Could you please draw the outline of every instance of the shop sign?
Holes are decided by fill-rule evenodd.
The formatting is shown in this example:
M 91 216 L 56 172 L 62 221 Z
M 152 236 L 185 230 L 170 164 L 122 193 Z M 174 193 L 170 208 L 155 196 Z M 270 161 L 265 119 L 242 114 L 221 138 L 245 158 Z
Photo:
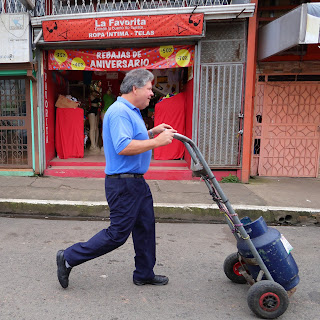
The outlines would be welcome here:
M 0 16 L 1 23 L 0 24 L 1 44 L 0 51 L 0 63 L 10 63 L 31 62 L 31 41 L 30 36 L 29 15 L 28 13 L 14 14 L 7 14 L 1 13 Z
M 110 71 L 129 70 L 137 68 L 154 69 L 159 69 L 185 67 L 192 66 L 194 63 L 194 52 L 195 47 L 192 45 L 167 45 L 169 46 L 164 46 L 145 48 L 130 48 L 106 50 L 71 50 L 65 49 L 49 50 L 48 67 L 49 70 L 76 70 L 99 71 Z
M 139 16 L 110 17 L 106 18 L 77 19 L 42 21 L 43 37 L 46 42 L 59 41 L 97 40 L 104 39 L 127 38 L 149 38 L 166 37 L 181 36 L 202 35 L 204 14 L 187 14 L 165 15 Z

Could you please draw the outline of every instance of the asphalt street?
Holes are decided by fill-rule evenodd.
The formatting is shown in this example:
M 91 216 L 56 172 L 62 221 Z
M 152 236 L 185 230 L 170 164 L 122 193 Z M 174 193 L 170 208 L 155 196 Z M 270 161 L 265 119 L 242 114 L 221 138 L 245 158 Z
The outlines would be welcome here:
M 226 224 L 179 224 L 157 223 L 157 258 L 156 273 L 167 275 L 170 279 L 169 285 L 161 287 L 147 286 L 139 287 L 132 284 L 132 272 L 134 268 L 134 251 L 131 237 L 125 245 L 109 254 L 74 268 L 71 273 L 69 289 L 62 289 L 57 280 L 55 259 L 57 250 L 65 248 L 75 242 L 87 240 L 97 232 L 109 224 L 104 221 L 77 221 L 63 220 L 6 218 L 2 217 L 0 221 L 0 281 L 1 285 L 0 298 L 0 320 L 22 320 L 55 319 L 70 320 L 74 319 L 133 320 L 171 320 L 175 319 L 194 320 L 257 319 L 247 306 L 247 293 L 249 286 L 236 284 L 227 279 L 223 271 L 223 262 L 228 254 L 236 251 L 235 239 Z M 320 259 L 320 228 L 312 226 L 276 227 L 284 235 L 294 248 L 292 252 L 299 267 L 301 280 L 296 293 L 290 299 L 290 305 L 281 320 L 314 320 L 319 319 L 320 309 L 319 271 Z

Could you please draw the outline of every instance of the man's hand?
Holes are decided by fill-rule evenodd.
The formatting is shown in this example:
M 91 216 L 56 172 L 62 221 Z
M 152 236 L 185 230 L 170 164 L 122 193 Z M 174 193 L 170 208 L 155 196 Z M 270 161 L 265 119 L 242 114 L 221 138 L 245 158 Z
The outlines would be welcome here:
M 169 144 L 172 142 L 174 135 L 177 131 L 173 129 L 169 129 L 165 128 L 154 140 L 156 140 L 158 146 L 164 146 Z
M 156 127 L 151 129 L 154 135 L 158 135 L 155 139 L 139 140 L 132 140 L 126 148 L 119 152 L 119 155 L 136 155 L 158 147 L 167 145 L 171 143 L 173 139 L 174 133 L 178 132 L 169 125 L 165 124 L 161 124 Z
M 177 132 L 177 131 L 173 129 L 170 125 L 163 123 L 153 128 L 152 129 L 152 133 L 155 135 L 162 133 L 164 131 L 166 130 L 164 129 L 171 129 L 175 131 L 173 132 Z

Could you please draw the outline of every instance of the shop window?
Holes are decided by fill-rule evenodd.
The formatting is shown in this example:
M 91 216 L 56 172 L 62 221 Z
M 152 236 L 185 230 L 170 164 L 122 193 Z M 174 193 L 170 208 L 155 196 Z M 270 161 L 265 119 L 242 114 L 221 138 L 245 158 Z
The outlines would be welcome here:
M 26 116 L 26 108 L 25 85 L 25 80 L 21 79 L 9 80 L 0 80 L 0 116 L 2 117 L 7 116 L 5 117 L 20 116 Z

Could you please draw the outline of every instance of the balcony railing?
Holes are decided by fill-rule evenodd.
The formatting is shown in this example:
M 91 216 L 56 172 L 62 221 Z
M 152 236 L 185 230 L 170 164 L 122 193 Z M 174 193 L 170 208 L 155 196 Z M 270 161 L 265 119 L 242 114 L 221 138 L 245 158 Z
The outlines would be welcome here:
M 38 17 L 48 15 L 73 14 L 98 12 L 121 11 L 147 9 L 180 8 L 203 6 L 227 5 L 238 4 L 243 4 L 250 3 L 250 0 L 139 0 L 127 0 L 129 1 L 117 0 L 53 0 L 51 8 L 46 8 L 46 0 L 35 0 L 35 6 L 34 10 L 27 10 L 25 6 L 21 4 L 19 0 L 0 0 L 0 13 L 14 13 L 29 12 L 31 16 Z

